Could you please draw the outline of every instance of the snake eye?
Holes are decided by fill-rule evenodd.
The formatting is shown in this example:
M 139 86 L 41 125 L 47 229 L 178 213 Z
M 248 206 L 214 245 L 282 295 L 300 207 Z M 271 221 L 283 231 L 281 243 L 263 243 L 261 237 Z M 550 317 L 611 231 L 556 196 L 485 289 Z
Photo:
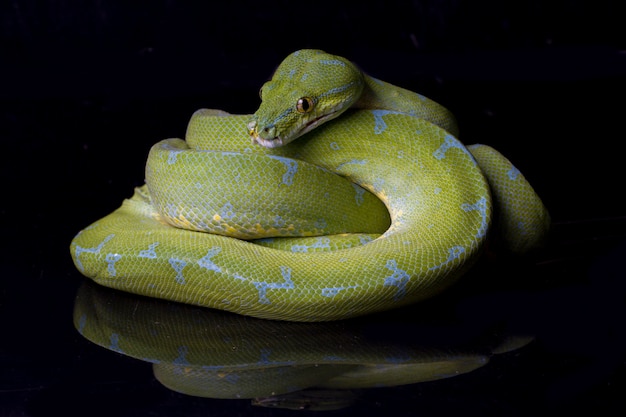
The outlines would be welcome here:
M 309 112 L 313 109 L 314 105 L 314 103 L 312 99 L 308 97 L 302 97 L 297 101 L 296 108 L 299 113 L 305 113 Z

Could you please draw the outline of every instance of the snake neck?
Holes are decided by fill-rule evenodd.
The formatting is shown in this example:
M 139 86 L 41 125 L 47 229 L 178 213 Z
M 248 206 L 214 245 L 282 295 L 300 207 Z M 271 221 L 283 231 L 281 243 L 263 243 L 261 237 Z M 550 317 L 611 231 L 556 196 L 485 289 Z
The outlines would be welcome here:
M 434 101 L 420 94 L 388 83 L 367 75 L 363 73 L 364 88 L 359 98 L 352 106 L 352 108 L 365 109 L 376 109 L 393 111 L 424 119 L 446 130 L 454 136 L 458 136 L 458 127 L 455 118 L 451 112 L 441 105 Z

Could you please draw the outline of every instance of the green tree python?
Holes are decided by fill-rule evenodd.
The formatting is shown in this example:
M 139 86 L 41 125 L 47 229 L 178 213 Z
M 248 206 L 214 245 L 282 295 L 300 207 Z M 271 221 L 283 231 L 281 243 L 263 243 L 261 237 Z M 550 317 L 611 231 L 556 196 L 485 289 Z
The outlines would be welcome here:
M 171 390 L 193 396 L 229 399 L 253 399 L 253 404 L 262 406 L 323 411 L 347 407 L 366 394 L 370 388 L 398 386 L 448 378 L 467 373 L 488 364 L 492 356 L 515 350 L 529 343 L 533 338 L 507 328 L 507 320 L 496 314 L 492 325 L 455 317 L 454 308 L 425 309 L 422 319 L 399 323 L 395 316 L 370 320 L 349 320 L 319 323 L 302 323 L 257 319 L 215 310 L 167 302 L 107 289 L 85 281 L 78 291 L 74 311 L 74 325 L 81 335 L 92 342 L 107 349 L 152 364 L 155 378 Z
M 217 110 L 199 110 L 191 117 L 185 139 L 166 139 L 152 146 L 146 166 L 146 182 L 120 208 L 76 234 L 70 249 L 75 265 L 82 273 L 102 285 L 134 293 L 263 318 L 296 321 L 324 321 L 342 319 L 400 307 L 431 297 L 450 286 L 477 260 L 490 233 L 492 213 L 496 212 L 499 232 L 511 252 L 522 253 L 540 245 L 551 223 L 546 208 L 522 174 L 502 155 L 487 145 L 464 146 L 457 138 L 457 122 L 447 109 L 426 97 L 365 75 L 349 60 L 317 50 L 300 50 L 288 56 L 278 67 L 270 81 L 261 86 L 261 104 L 253 116 L 233 115 Z

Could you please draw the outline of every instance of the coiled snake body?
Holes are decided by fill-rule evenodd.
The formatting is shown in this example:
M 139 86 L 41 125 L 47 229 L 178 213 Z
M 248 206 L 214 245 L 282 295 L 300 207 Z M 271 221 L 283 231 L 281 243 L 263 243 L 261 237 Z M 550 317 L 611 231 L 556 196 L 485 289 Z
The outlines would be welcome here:
M 432 296 L 453 283 L 478 258 L 491 225 L 492 195 L 497 203 L 500 228 L 512 252 L 523 252 L 540 244 L 548 229 L 549 217 L 541 201 L 519 171 L 497 151 L 479 144 L 467 148 L 456 139 L 456 121 L 446 109 L 425 97 L 364 75 L 346 59 L 315 50 L 301 50 L 288 56 L 261 90 L 262 105 L 252 117 L 231 115 L 217 110 L 200 110 L 191 117 L 185 140 L 169 139 L 155 144 L 150 153 L 146 168 L 146 185 L 140 188 L 114 212 L 80 232 L 71 243 L 71 253 L 78 270 L 100 284 L 140 294 L 266 318 L 299 321 L 320 321 L 340 319 L 398 307 Z

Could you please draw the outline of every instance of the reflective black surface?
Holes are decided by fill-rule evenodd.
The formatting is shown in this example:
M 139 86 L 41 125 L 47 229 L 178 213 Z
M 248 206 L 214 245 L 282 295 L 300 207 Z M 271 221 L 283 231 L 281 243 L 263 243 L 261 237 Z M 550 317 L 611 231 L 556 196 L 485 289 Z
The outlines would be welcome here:
M 426 340 L 477 347 L 483 353 L 502 333 L 533 335 L 535 340 L 520 349 L 491 356 L 488 363 L 472 372 L 433 382 L 369 389 L 348 408 L 326 412 L 335 415 L 572 415 L 575 411 L 595 415 L 622 415 L 625 411 L 626 305 L 626 207 L 623 201 L 623 127 L 626 72 L 625 37 L 613 2 L 529 2 L 506 11 L 499 2 L 385 2 L 372 9 L 354 5 L 335 5 L 332 14 L 322 1 L 313 8 L 285 3 L 211 9 L 210 4 L 190 7 L 164 2 L 146 4 L 86 3 L 78 7 L 55 1 L 31 3 L 12 1 L 2 7 L 0 107 L 0 137 L 2 141 L 2 253 L 0 299 L 0 415 L 135 416 L 253 415 L 288 415 L 302 412 L 257 407 L 248 399 L 229 400 L 194 397 L 168 390 L 155 379 L 151 364 L 105 349 L 85 339 L 73 325 L 75 296 L 83 280 L 69 258 L 68 244 L 77 231 L 116 208 L 143 180 L 144 163 L 150 146 L 161 138 L 183 136 L 189 116 L 199 107 L 221 108 L 234 113 L 252 112 L 258 104 L 257 90 L 283 56 L 298 48 L 316 47 L 350 57 L 374 76 L 423 93 L 447 105 L 458 117 L 464 143 L 488 143 L 507 155 L 534 185 L 551 212 L 556 226 L 547 249 L 521 260 L 491 254 L 449 294 L 421 306 L 358 320 L 366 336 L 392 345 Z

